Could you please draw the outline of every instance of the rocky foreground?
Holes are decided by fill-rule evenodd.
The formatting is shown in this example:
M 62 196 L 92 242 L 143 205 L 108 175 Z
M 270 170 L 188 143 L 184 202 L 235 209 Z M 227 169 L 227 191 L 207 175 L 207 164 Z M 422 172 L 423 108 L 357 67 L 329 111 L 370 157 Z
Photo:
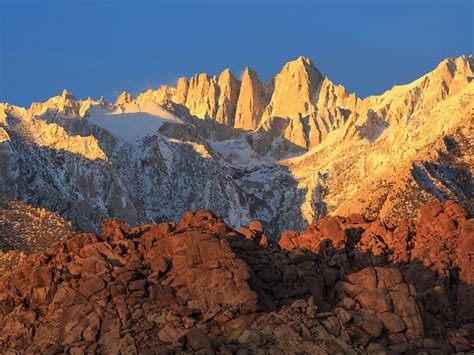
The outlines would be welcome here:
M 129 228 L 118 219 L 104 220 L 101 234 L 72 234 L 65 241 L 55 242 L 46 250 L 32 254 L 12 271 L 0 277 L 0 352 L 5 354 L 26 353 L 56 354 L 60 353 L 149 354 L 190 353 L 207 354 L 282 354 L 301 353 L 342 354 L 369 353 L 373 354 L 426 352 L 439 354 L 474 351 L 474 221 L 463 208 L 451 201 L 429 203 L 422 208 L 418 222 L 367 220 L 358 214 L 345 217 L 327 217 L 311 225 L 304 233 L 290 232 L 283 233 L 277 246 L 267 238 L 259 222 L 252 222 L 249 227 L 236 232 L 210 211 L 187 212 L 178 224 L 166 223 Z

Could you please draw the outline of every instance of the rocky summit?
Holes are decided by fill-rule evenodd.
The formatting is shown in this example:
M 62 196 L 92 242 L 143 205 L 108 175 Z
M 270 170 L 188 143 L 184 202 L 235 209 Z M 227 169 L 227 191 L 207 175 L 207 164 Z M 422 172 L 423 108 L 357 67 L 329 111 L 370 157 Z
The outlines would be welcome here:
M 128 227 L 120 218 L 102 221 L 100 234 L 87 233 L 71 234 L 43 250 L 31 254 L 11 271 L 0 276 L 0 352 L 7 354 L 91 354 L 95 353 L 114 354 L 345 354 L 448 353 L 474 351 L 474 220 L 466 209 L 449 200 L 441 203 L 434 201 L 422 206 L 418 220 L 371 219 L 359 214 L 352 214 L 345 217 L 326 217 L 310 225 L 303 232 L 285 231 L 277 244 L 267 237 L 263 223 L 254 220 L 237 232 L 211 211 L 186 212 L 179 221 Z
M 26 108 L 0 103 L 0 193 L 56 213 L 85 231 L 99 232 L 102 217 L 120 217 L 130 225 L 171 221 L 177 222 L 187 210 L 210 209 L 219 214 L 227 224 L 237 229 L 257 219 L 262 222 L 269 237 L 275 240 L 282 231 L 292 229 L 301 231 L 313 222 L 325 216 L 358 213 L 370 218 L 416 218 L 420 207 L 430 200 L 455 200 L 473 214 L 474 79 L 474 60 L 471 55 L 444 59 L 432 71 L 410 83 L 394 87 L 379 95 L 361 98 L 325 76 L 309 58 L 301 57 L 287 63 L 275 77 L 263 82 L 252 69 L 246 68 L 239 78 L 227 69 L 216 75 L 202 73 L 178 80 L 176 86 L 165 85 L 134 96 L 126 92 L 121 93 L 115 102 L 92 98 L 78 99 L 66 90 L 59 95 Z

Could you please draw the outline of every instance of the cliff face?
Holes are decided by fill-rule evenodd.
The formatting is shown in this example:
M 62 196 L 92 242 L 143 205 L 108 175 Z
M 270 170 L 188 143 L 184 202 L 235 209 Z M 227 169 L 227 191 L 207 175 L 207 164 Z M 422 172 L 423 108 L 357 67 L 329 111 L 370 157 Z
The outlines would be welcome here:
M 333 131 L 341 129 L 345 132 L 342 138 L 359 135 L 372 140 L 379 130 L 388 125 L 405 120 L 418 112 L 431 109 L 439 102 L 461 91 L 468 84 L 472 74 L 472 59 L 465 57 L 446 59 L 432 72 L 410 84 L 395 87 L 381 95 L 360 99 L 354 94 L 347 93 L 343 86 L 334 84 L 330 79 L 322 75 L 309 58 L 300 57 L 285 65 L 275 78 L 263 84 L 252 69 L 245 68 L 240 83 L 227 68 L 218 77 L 205 74 L 196 75 L 189 80 L 180 77 L 176 89 L 165 85 L 156 90 L 150 90 L 137 97 L 137 102 L 152 100 L 161 105 L 168 101 L 184 106 L 192 116 L 202 119 L 210 119 L 224 126 L 249 131 L 259 129 L 262 134 L 278 135 L 287 142 L 284 151 L 301 150 L 308 150 L 317 146 Z M 66 106 L 73 111 L 79 109 L 69 103 L 63 92 L 64 102 L 57 105 L 61 109 Z M 42 111 L 42 104 L 35 104 L 31 112 L 36 114 Z M 128 103 L 131 98 L 121 96 L 116 104 Z M 266 144 L 261 150 L 267 151 L 272 148 Z M 51 99 L 45 105 L 50 107 Z
M 269 104 L 266 109 L 265 117 L 284 117 L 295 118 L 307 116 L 315 111 L 315 102 L 318 94 L 318 90 L 322 80 L 322 75 L 308 58 L 300 57 L 297 60 L 287 63 L 275 78 L 275 84 L 272 96 Z
M 266 94 L 264 84 L 260 82 L 255 72 L 251 69 L 247 67 L 243 73 L 240 91 L 238 98 L 234 127 L 250 131 L 256 129 L 260 122 L 266 106 Z
M 198 118 L 213 120 L 225 126 L 246 131 L 253 131 L 260 127 L 260 132 L 277 131 L 280 136 L 297 149 L 309 149 L 319 144 L 330 132 L 343 126 L 351 114 L 355 116 L 356 106 L 359 101 L 354 94 L 348 94 L 342 86 L 333 84 L 328 78 L 322 75 L 311 60 L 302 56 L 296 60 L 286 64 L 277 76 L 266 83 L 262 83 L 255 72 L 248 67 L 244 70 L 240 83 L 227 68 L 218 77 L 205 74 L 196 75 L 189 80 L 180 77 L 176 89 L 164 86 L 155 91 L 151 90 L 139 96 L 137 100 L 149 99 L 161 104 L 168 100 L 185 107 L 190 114 Z M 285 121 L 284 127 L 274 121 Z M 270 150 L 269 145 L 261 149 Z
M 244 71 L 240 83 L 227 68 L 218 76 L 199 74 L 190 79 L 180 78 L 176 88 L 165 86 L 138 95 L 135 99 L 129 93 L 122 93 L 114 104 L 100 100 L 78 100 L 67 91 L 42 103 L 35 103 L 28 110 L 7 104 L 0 105 L 0 163 L 3 167 L 0 176 L 0 191 L 51 209 L 69 217 L 84 229 L 96 229 L 101 216 L 121 215 L 130 225 L 164 218 L 175 219 L 187 209 L 211 208 L 217 211 L 232 225 L 240 225 L 256 218 L 265 222 L 271 235 L 288 228 L 301 229 L 314 220 L 328 214 L 355 211 L 370 215 L 415 217 L 419 205 L 431 198 L 457 200 L 473 212 L 472 160 L 473 92 L 474 63 L 471 57 L 450 58 L 443 61 L 431 72 L 409 84 L 394 87 L 381 95 L 360 99 L 321 74 L 309 59 L 302 57 L 285 65 L 274 79 L 263 84 L 249 67 Z
M 233 127 L 235 124 L 235 116 L 240 84 L 235 78 L 232 74 L 229 69 L 225 69 L 220 75 L 218 81 L 219 93 L 218 106 L 218 110 L 216 116 L 216 121 L 224 125 Z

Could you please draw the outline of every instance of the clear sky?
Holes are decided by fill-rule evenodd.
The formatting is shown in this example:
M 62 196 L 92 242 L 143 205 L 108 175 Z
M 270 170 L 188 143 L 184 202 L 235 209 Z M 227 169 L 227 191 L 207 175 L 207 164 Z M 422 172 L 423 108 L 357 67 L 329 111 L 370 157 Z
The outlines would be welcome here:
M 246 65 L 256 70 L 262 81 L 275 75 L 286 62 L 302 55 L 310 57 L 323 74 L 361 96 L 381 93 L 395 84 L 407 83 L 431 70 L 445 57 L 474 54 L 474 0 L 364 1 L 219 1 L 54 1 L 0 0 L 0 101 L 29 106 L 32 101 L 43 101 L 67 88 L 78 98 L 105 96 L 110 101 L 122 90 L 138 93 L 165 83 L 175 84 L 178 77 L 203 72 L 217 74 L 228 66 L 238 78 Z

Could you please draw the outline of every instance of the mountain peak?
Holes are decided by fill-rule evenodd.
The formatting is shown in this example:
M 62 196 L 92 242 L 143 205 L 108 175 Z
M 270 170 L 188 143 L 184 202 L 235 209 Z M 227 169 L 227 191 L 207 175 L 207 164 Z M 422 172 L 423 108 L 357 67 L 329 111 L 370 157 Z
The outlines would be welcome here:
M 121 105 L 125 104 L 130 103 L 133 99 L 131 94 L 125 91 L 122 91 L 120 95 L 118 97 L 116 103 L 116 105 Z
M 236 82 L 237 80 L 229 68 L 225 68 L 220 74 L 218 78 L 218 81 L 222 83 L 223 81 L 228 82 L 234 81 Z
M 264 96 L 265 96 L 263 85 L 258 78 L 256 72 L 247 66 L 246 66 L 242 75 L 241 80 L 240 92 L 239 94 L 235 118 L 235 128 L 247 130 L 252 130 L 256 129 L 260 121 L 265 108 Z
M 69 100 L 75 100 L 75 97 L 71 94 L 69 90 L 65 89 L 64 89 L 61 94 L 60 96 L 62 99 Z
M 231 72 L 230 68 L 226 68 L 221 72 L 220 76 L 224 75 L 227 76 L 233 76 L 232 72 Z
M 296 60 L 296 61 L 309 65 L 313 65 L 314 67 L 314 64 L 309 57 L 304 56 L 299 56 Z
M 472 76 L 474 71 L 474 58 L 470 56 L 463 55 L 458 57 L 453 57 L 447 58 L 440 62 L 434 72 L 441 71 L 448 69 L 451 75 L 456 75 L 454 74 L 459 73 L 465 76 Z
M 316 70 L 317 72 L 317 69 L 313 62 L 307 57 L 301 56 L 296 59 L 287 63 L 284 67 L 283 69 L 292 70 L 302 70 L 300 69 L 309 70 Z
M 218 101 L 218 108 L 216 116 L 216 120 L 220 123 L 233 126 L 237 102 L 239 94 L 240 87 L 240 83 L 234 76 L 228 67 L 219 76 L 217 84 L 219 88 Z
M 245 76 L 254 76 L 256 77 L 257 75 L 255 71 L 251 68 L 248 66 L 246 66 L 242 74 L 242 78 L 241 79 Z
M 312 61 L 308 58 L 301 56 L 295 60 L 288 62 L 276 77 L 274 89 L 269 107 L 267 109 L 265 117 L 277 117 L 296 118 L 308 115 L 315 111 L 314 104 L 318 88 L 323 79 L 322 74 L 317 70 Z

